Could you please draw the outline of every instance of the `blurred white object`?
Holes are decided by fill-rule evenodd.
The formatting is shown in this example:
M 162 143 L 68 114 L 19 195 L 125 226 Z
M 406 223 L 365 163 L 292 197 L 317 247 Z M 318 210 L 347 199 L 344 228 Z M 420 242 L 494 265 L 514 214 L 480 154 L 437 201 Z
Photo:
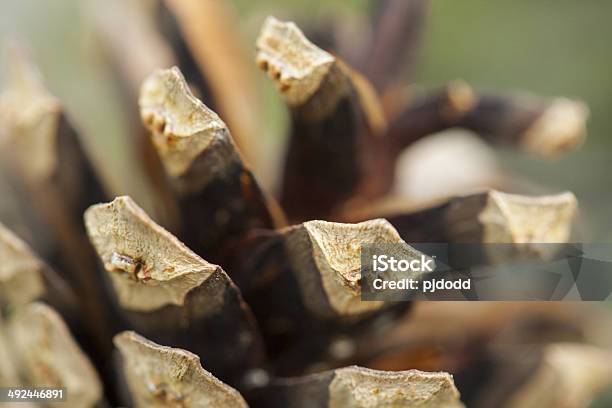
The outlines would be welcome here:
M 396 178 L 392 192 L 397 195 L 407 197 L 414 202 L 419 202 L 433 200 L 481 189 L 499 187 L 502 182 L 502 171 L 495 154 L 495 151 L 471 132 L 458 129 L 453 129 L 429 136 L 415 143 L 400 155 L 398 160 Z

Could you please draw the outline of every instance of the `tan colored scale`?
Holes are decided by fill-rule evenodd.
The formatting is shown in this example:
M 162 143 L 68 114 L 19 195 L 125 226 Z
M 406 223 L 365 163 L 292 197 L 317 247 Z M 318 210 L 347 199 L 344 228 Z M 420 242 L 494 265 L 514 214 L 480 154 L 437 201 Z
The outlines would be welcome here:
M 189 351 L 158 345 L 133 332 L 123 332 L 116 336 L 114 341 L 122 356 L 124 374 L 136 407 L 154 408 L 159 407 L 187 408 L 192 407 L 247 407 L 246 403 L 240 394 L 234 389 L 219 380 L 210 373 L 202 368 L 199 357 Z
M 420 259 L 421 253 L 405 243 L 394 228 L 385 219 L 377 219 L 355 224 L 347 224 L 322 221 L 311 221 L 283 230 L 287 250 L 301 287 L 304 300 L 308 307 L 316 313 L 323 315 L 331 314 L 322 305 L 329 303 L 332 309 L 332 314 L 343 316 L 357 315 L 382 308 L 385 302 L 380 301 L 362 302 L 361 297 L 361 246 L 365 244 L 393 244 L 393 254 L 398 259 Z M 326 299 L 320 299 L 313 287 L 313 281 L 317 275 L 320 277 Z
M 4 82 L 6 86 L 0 95 L 0 121 L 5 129 L 0 133 L 0 149 L 5 155 L 5 159 L 18 166 L 20 171 L 30 181 L 42 181 L 52 176 L 58 166 L 56 150 L 58 128 L 62 114 L 60 103 L 45 87 L 40 73 L 16 44 L 10 44 L 5 53 L 8 61 L 6 78 Z
M 0 223 L 0 303 L 5 303 L 15 306 L 20 306 L 28 303 L 41 296 L 45 290 L 42 272 L 44 265 L 40 260 L 22 240 Z
M 458 408 L 463 406 L 459 399 L 459 393 L 450 374 L 442 372 L 436 372 L 432 373 L 413 370 L 394 372 L 372 370 L 361 367 L 353 366 L 335 370 L 335 375 L 329 386 L 329 408 L 349 407 L 354 408 L 400 408 L 404 407 L 439 408 Z
M 612 368 L 610 364 L 612 360 L 612 351 L 591 345 L 574 343 L 554 343 L 546 346 L 543 351 L 543 356 L 538 369 L 512 397 L 507 406 L 513 408 L 562 407 L 583 407 L 590 406 L 593 398 L 612 384 Z
M 332 55 L 322 50 L 310 42 L 293 22 L 282 22 L 273 17 L 268 17 L 264 23 L 256 43 L 257 51 L 256 62 L 261 69 L 268 72 L 270 78 L 274 80 L 278 88 L 290 105 L 294 106 L 303 104 L 317 92 L 332 68 L 336 61 Z
M 151 133 L 153 142 L 169 175 L 175 178 L 187 175 L 199 157 L 210 152 L 211 157 L 207 157 L 207 168 L 208 178 L 211 179 L 225 168 L 228 164 L 240 159 L 225 124 L 218 115 L 193 96 L 183 76 L 177 67 L 169 69 L 158 70 L 149 76 L 142 84 L 139 101 L 141 115 L 143 122 Z
M 11 345 L 16 357 L 18 367 L 21 375 L 30 386 L 41 387 L 63 387 L 67 395 L 67 401 L 50 404 L 53 406 L 71 408 L 86 408 L 94 406 L 102 397 L 102 387 L 96 372 L 88 359 L 73 338 L 66 325 L 58 313 L 48 306 L 42 303 L 35 302 L 29 305 L 11 318 L 7 330 Z
M 111 278 L 121 305 L 128 309 L 136 311 L 151 311 L 170 304 L 183 305 L 188 292 L 199 286 L 214 273 L 221 268 L 216 265 L 210 264 L 191 251 L 174 236 L 151 220 L 146 213 L 127 196 L 117 198 L 110 203 L 92 206 L 85 212 L 85 222 L 89 236 Z
M 483 236 L 483 242 L 490 243 L 515 243 L 519 244 L 538 243 L 566 243 L 570 236 L 572 222 L 577 212 L 577 201 L 574 195 L 569 192 L 547 196 L 528 196 L 504 193 L 497 191 L 489 191 L 485 208 L 480 212 L 478 219 L 483 225 L 484 229 Z
M 589 109 L 585 103 L 567 98 L 554 98 L 540 116 L 524 133 L 521 137 L 521 145 L 526 152 L 536 154 L 545 157 L 559 157 L 581 146 L 586 138 L 586 124 L 589 114 Z

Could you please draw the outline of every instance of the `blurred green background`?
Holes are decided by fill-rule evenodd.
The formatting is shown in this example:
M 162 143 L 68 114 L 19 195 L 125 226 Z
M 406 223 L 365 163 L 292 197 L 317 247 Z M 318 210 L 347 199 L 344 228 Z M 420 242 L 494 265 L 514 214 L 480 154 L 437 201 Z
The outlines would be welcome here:
M 569 96 L 587 101 L 591 111 L 587 143 L 582 150 L 555 162 L 546 162 L 508 152 L 499 153 L 505 166 L 555 190 L 571 190 L 578 196 L 582 214 L 582 238 L 586 241 L 612 241 L 612 219 L 610 215 L 612 162 L 610 158 L 612 117 L 607 111 L 612 104 L 612 27 L 608 21 L 612 11 L 612 2 L 603 0 L 519 0 L 499 2 L 480 0 L 439 0 L 433 2 L 415 77 L 417 82 L 427 85 L 441 84 L 453 79 L 463 78 L 476 88 L 508 90 L 528 90 L 547 96 Z M 0 15 L 0 36 L 19 36 L 26 39 L 51 88 L 66 105 L 73 118 L 82 129 L 87 147 L 102 170 L 103 176 L 116 193 L 128 192 L 143 194 L 138 167 L 134 163 L 131 148 L 125 141 L 129 137 L 118 89 L 111 81 L 111 74 L 98 53 L 90 21 L 86 16 L 91 1 L 63 0 L 3 0 Z M 312 21 L 336 19 L 340 23 L 363 21 L 372 4 L 364 0 L 340 1 L 299 0 L 293 1 L 265 1 L 235 0 L 235 5 L 240 17 L 245 44 L 253 49 L 257 31 L 266 14 Z M 287 121 L 285 109 L 265 77 L 261 74 L 262 97 L 266 103 L 268 132 L 261 143 L 268 143 L 271 152 L 278 153 Z

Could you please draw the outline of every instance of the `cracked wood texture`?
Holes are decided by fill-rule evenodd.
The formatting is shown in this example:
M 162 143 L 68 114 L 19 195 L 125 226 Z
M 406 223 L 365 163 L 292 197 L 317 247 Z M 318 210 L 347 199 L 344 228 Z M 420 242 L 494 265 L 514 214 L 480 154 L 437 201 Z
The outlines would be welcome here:
M 127 196 L 117 198 L 110 203 L 92 206 L 85 212 L 85 222 L 89 236 L 111 280 L 123 315 L 130 326 L 147 337 L 165 344 L 190 349 L 201 357 L 207 367 L 225 380 L 236 383 L 243 371 L 262 363 L 264 353 L 258 330 L 250 309 L 243 300 L 239 290 L 220 266 L 209 263 L 194 253 L 175 237 L 153 221 Z
M 373 186 L 361 184 L 365 175 L 374 164 L 370 156 L 372 145 L 376 145 L 376 136 L 387 126 L 375 92 L 367 81 L 334 56 L 312 44 L 294 23 L 281 21 L 269 16 L 263 26 L 257 40 L 257 64 L 270 76 L 291 111 L 291 131 L 282 184 L 281 203 L 292 221 L 298 221 L 328 217 L 336 207 L 348 200 L 358 191 L 370 194 Z
M 174 407 L 178 408 L 203 407 L 247 408 L 248 406 L 238 391 L 223 383 L 209 372 L 202 368 L 199 357 L 191 352 L 185 350 L 163 346 L 152 342 L 134 332 L 122 332 L 115 337 L 114 342 L 120 352 L 122 363 L 122 369 L 131 394 L 133 406 L 141 408 Z
M 356 366 L 351 366 L 302 377 L 275 380 L 268 388 L 263 389 L 252 407 L 317 408 L 346 408 L 405 407 L 458 408 L 463 406 L 459 399 L 459 393 L 454 384 L 452 376 L 446 373 L 428 373 L 416 370 L 394 372 L 373 370 Z
M 168 70 L 159 70 L 150 75 L 142 85 L 139 102 L 142 120 L 149 132 L 177 198 L 182 219 L 178 235 L 187 245 L 199 254 L 217 262 L 222 262 L 229 248 L 247 232 L 254 229 L 273 228 L 284 223 L 282 214 L 271 199 L 263 192 L 250 169 L 244 163 L 224 122 L 191 93 L 180 71 L 176 67 Z

